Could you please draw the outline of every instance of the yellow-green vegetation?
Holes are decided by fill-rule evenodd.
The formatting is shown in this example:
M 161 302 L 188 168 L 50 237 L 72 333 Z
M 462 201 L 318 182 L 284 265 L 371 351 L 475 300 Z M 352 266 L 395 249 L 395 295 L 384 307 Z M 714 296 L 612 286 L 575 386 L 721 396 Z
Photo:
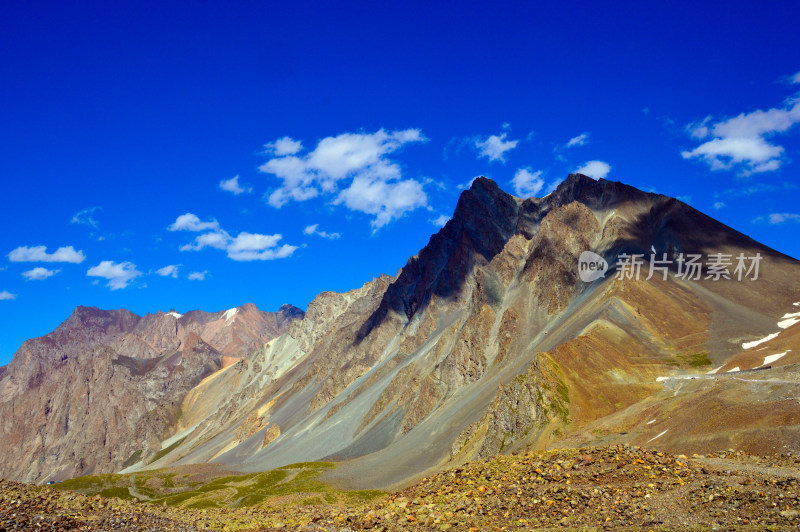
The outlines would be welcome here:
M 171 452 L 175 449 L 187 438 L 185 437 L 165 448 L 156 453 L 148 463 L 153 463 L 165 456 Z
M 666 361 L 666 364 L 670 366 L 683 367 L 689 366 L 695 368 L 705 367 L 711 365 L 711 361 L 708 357 L 708 351 L 701 351 L 701 352 L 676 354 L 673 359 Z
M 333 488 L 319 478 L 323 471 L 334 467 L 334 463 L 322 462 L 310 462 L 289 465 L 270 471 L 246 474 L 227 474 L 227 472 L 193 471 L 191 467 L 182 467 L 127 474 L 91 475 L 68 480 L 57 485 L 57 489 L 77 491 L 86 494 L 139 500 L 159 504 L 189 508 L 226 508 L 264 506 L 279 507 L 297 505 L 330 504 L 342 504 L 348 506 L 359 506 L 383 495 L 382 491 L 372 490 L 344 491 Z
M 135 464 L 141 460 L 142 451 L 141 449 L 136 451 L 123 463 L 122 467 L 125 468 L 129 467 Z

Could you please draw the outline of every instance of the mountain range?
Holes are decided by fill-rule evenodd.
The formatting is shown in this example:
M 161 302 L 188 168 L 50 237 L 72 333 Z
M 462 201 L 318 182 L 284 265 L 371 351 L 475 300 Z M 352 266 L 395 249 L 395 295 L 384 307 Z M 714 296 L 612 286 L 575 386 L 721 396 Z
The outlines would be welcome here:
M 800 451 L 800 414 L 796 392 L 800 377 L 800 262 L 757 242 L 680 201 L 619 183 L 572 174 L 545 198 L 518 198 L 504 192 L 491 180 L 479 177 L 460 197 L 451 220 L 395 276 L 381 275 L 349 293 L 322 292 L 303 311 L 287 304 L 274 313 L 261 311 L 251 304 L 220 312 L 160 312 L 140 317 L 128 311 L 80 307 L 50 335 L 26 341 L 0 373 L 0 477 L 39 484 L 92 473 L 131 472 L 183 464 L 216 463 L 241 472 L 262 471 L 293 463 L 322 460 L 339 462 L 325 479 L 343 487 L 383 489 L 402 485 L 443 468 L 481 457 L 527 449 L 632 443 L 687 453 L 733 448 L 753 452 Z M 578 258 L 589 250 L 610 264 L 607 274 L 591 282 L 581 281 Z M 639 255 L 644 262 L 640 276 L 626 276 L 622 258 Z M 685 275 L 685 258 L 703 257 L 698 276 Z M 736 274 L 737 256 L 748 261 L 749 271 Z M 649 276 L 650 256 L 665 267 Z M 719 273 L 724 262 L 729 279 Z

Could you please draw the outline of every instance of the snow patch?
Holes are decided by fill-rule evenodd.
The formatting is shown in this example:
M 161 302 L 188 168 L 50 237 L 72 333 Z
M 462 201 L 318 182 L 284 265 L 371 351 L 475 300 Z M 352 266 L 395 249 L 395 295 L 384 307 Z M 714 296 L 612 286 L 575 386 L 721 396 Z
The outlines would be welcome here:
M 715 374 L 725 365 L 722 365 L 706 373 L 709 374 Z
M 772 333 L 761 339 L 749 342 L 742 343 L 742 349 L 749 349 L 756 346 L 760 344 L 771 340 L 777 337 L 780 333 Z
M 657 377 L 656 380 L 656 382 L 661 382 L 666 380 L 670 378 L 668 377 Z
M 800 312 L 795 313 L 788 313 L 784 315 L 781 319 L 783 320 L 778 323 L 779 328 L 785 329 L 788 328 L 797 323 L 800 322 Z
M 662 436 L 668 432 L 668 428 L 667 430 L 665 430 L 656 436 L 647 441 L 646 443 L 648 443 Z
M 169 311 L 171 312 L 167 312 L 166 315 L 174 317 L 176 319 L 180 319 L 183 315 L 173 311 Z
M 234 317 L 238 312 L 238 308 L 234 308 L 227 310 L 223 315 L 224 320 L 225 318 L 226 323 Z
M 769 364 L 778 360 L 792 350 L 788 350 L 782 353 L 770 355 L 765 357 L 762 366 Z
M 736 372 L 740 371 L 740 367 L 738 366 L 737 366 L 729 370 L 727 371 L 729 372 Z
M 654 419 L 649 421 L 645 424 L 651 425 L 649 424 L 651 424 L 657 421 L 655 420 L 657 419 Z

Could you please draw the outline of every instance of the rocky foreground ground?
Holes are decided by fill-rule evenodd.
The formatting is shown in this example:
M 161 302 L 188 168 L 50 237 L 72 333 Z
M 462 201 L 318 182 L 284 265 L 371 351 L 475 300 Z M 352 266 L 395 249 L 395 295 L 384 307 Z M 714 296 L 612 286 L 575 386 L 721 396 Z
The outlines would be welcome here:
M 734 452 L 687 456 L 618 445 L 610 448 L 570 449 L 495 457 L 450 469 L 362 507 L 325 506 L 295 504 L 273 507 L 192 509 L 97 497 L 0 480 L 0 530 L 264 530 L 287 529 L 312 530 L 441 530 L 462 531 L 551 529 L 654 530 L 787 530 L 800 528 L 800 457 L 784 455 L 760 457 Z

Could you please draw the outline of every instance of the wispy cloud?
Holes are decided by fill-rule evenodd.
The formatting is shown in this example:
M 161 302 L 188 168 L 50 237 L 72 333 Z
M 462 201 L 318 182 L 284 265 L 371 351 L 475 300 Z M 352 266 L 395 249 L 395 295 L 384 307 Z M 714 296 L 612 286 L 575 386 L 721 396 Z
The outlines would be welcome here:
M 687 130 L 691 137 L 706 141 L 693 149 L 680 152 L 684 159 L 698 159 L 704 161 L 712 171 L 727 170 L 735 170 L 741 176 L 777 170 L 784 162 L 784 148 L 774 143 L 769 139 L 777 134 L 786 132 L 800 121 L 800 95 L 795 95 L 787 100 L 782 106 L 740 114 L 734 117 L 715 122 L 711 116 L 688 126 Z
M 345 205 L 348 209 L 376 216 L 372 222 L 373 229 L 377 229 L 413 210 L 427 205 L 427 198 L 422 183 L 414 179 L 403 178 L 400 166 L 387 156 L 408 144 L 428 141 L 418 129 L 388 132 L 382 129 L 373 133 L 346 133 L 320 140 L 314 150 L 299 156 L 302 146 L 299 142 L 286 137 L 267 145 L 275 156 L 259 167 L 260 172 L 273 175 L 281 181 L 281 185 L 267 196 L 268 203 L 274 207 L 279 208 L 291 201 L 305 201 L 322 195 L 331 197 L 333 205 Z
M 457 190 L 466 190 L 470 189 L 475 180 L 482 176 L 475 176 L 465 183 L 456 185 Z
M 302 150 L 302 143 L 287 136 L 275 141 L 264 145 L 267 153 L 278 156 L 292 155 L 296 154 Z
M 9 292 L 10 291 L 2 290 L 4 291 L 0 291 L 0 301 L 5 300 L 12 300 L 16 299 L 17 295 Z
M 48 253 L 45 245 L 39 246 L 21 246 L 11 251 L 8 255 L 10 262 L 58 262 L 73 263 L 77 264 L 83 262 L 86 258 L 83 251 L 76 251 L 73 246 L 69 246 L 61 247 L 52 253 Z
M 590 177 L 596 180 L 606 178 L 612 168 L 608 163 L 597 160 L 593 160 L 585 163 L 574 171 L 576 172 Z
M 589 132 L 584 132 L 577 136 L 572 138 L 567 142 L 565 147 L 568 148 L 582 146 L 589 143 Z
M 209 271 L 205 270 L 204 271 L 192 272 L 188 275 L 188 279 L 191 280 L 201 281 L 205 280 L 206 277 Z
M 253 189 L 251 186 L 247 185 L 242 186 L 239 182 L 239 175 L 234 176 L 234 177 L 227 180 L 221 180 L 219 183 L 219 187 L 221 190 L 229 192 L 235 195 L 246 194 L 252 193 Z
M 91 268 L 87 272 L 87 276 L 103 278 L 108 280 L 107 286 L 112 290 L 124 289 L 129 285 L 131 281 L 143 273 L 138 271 L 135 264 L 127 261 L 122 263 L 106 260 Z
M 84 225 L 92 227 L 96 229 L 98 228 L 98 223 L 92 216 L 95 211 L 101 210 L 101 207 L 97 206 L 87 208 L 77 212 L 72 217 L 70 223 Z
M 544 181 L 542 177 L 543 173 L 542 170 L 534 171 L 530 168 L 521 168 L 516 171 L 512 181 L 517 196 L 525 198 L 534 196 L 540 192 L 544 185 Z
M 28 271 L 22 272 L 22 276 L 29 280 L 44 280 L 60 272 L 62 270 L 58 269 L 52 270 L 47 268 L 41 267 L 37 267 Z
M 319 225 L 317 224 L 306 226 L 303 232 L 307 235 L 315 235 L 331 240 L 340 238 L 340 233 L 336 232 L 329 232 L 323 231 L 318 229 Z
M 181 265 L 168 265 L 156 270 L 156 274 L 161 276 L 166 277 L 178 278 L 178 272 Z
M 432 224 L 438 227 L 443 227 L 451 218 L 451 217 L 443 214 L 435 218 L 430 220 Z
M 221 228 L 217 222 L 200 222 L 199 218 L 193 214 L 187 213 L 180 216 L 170 227 L 180 227 L 172 230 L 179 230 L 197 232 L 200 225 L 214 229 L 199 235 L 191 242 L 180 247 L 180 251 L 199 251 L 206 248 L 213 248 L 226 251 L 228 258 L 238 261 L 271 260 L 290 257 L 298 247 L 286 244 L 278 246 L 279 241 L 283 238 L 281 234 L 268 235 L 255 233 L 241 232 L 234 238 L 228 232 Z
M 795 190 L 799 186 L 785 181 L 782 185 L 777 185 L 762 183 L 757 183 L 739 188 L 732 188 L 724 190 L 715 195 L 730 197 L 750 196 L 756 194 L 771 192 L 777 192 L 783 190 Z
M 205 222 L 201 221 L 197 215 L 190 213 L 186 213 L 177 217 L 175 222 L 171 224 L 168 228 L 169 231 L 186 231 L 199 232 L 209 230 L 215 230 L 219 229 L 219 223 L 215 219 Z
M 499 135 L 491 135 L 485 138 L 477 137 L 473 139 L 474 146 L 478 151 L 479 157 L 483 157 L 489 159 L 489 161 L 498 161 L 505 162 L 505 153 L 517 147 L 519 140 L 506 140 L 508 133 L 505 132 Z
M 793 222 L 800 223 L 800 214 L 794 213 L 774 213 L 764 216 L 760 216 L 754 219 L 753 222 L 762 222 L 766 221 L 772 225 L 779 225 L 788 222 Z
M 723 202 L 719 201 L 715 202 L 714 201 L 713 207 L 715 210 L 719 210 L 725 207 L 727 205 Z

